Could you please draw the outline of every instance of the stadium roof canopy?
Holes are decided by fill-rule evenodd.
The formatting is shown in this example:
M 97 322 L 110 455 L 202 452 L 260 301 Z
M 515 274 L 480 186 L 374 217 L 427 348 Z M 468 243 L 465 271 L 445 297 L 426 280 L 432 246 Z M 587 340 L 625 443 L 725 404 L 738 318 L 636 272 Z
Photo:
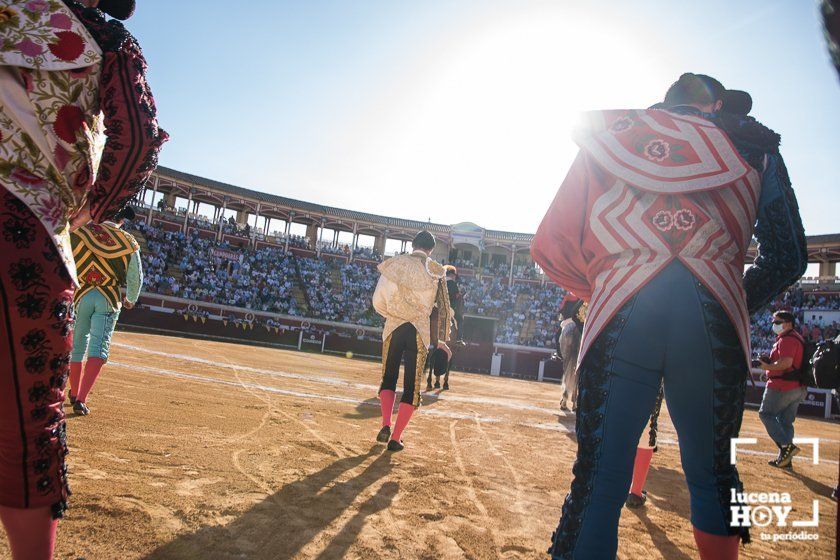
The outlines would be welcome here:
M 159 166 L 146 188 L 150 190 L 154 187 L 158 192 L 175 193 L 191 200 L 279 219 L 308 224 L 323 224 L 326 228 L 401 239 L 410 239 L 418 230 L 427 229 L 449 245 L 471 244 L 483 249 L 499 248 L 514 251 L 528 247 L 534 234 L 485 229 L 470 222 L 450 225 L 384 216 L 303 201 L 241 187 L 165 167 Z M 838 262 L 840 258 L 840 233 L 807 236 L 809 261 Z M 754 258 L 756 248 L 754 243 L 747 258 Z
M 350 231 L 355 223 L 361 233 L 368 229 L 373 233 L 393 235 L 413 233 L 425 228 L 446 240 L 458 242 L 457 229 L 462 223 L 455 226 L 379 215 L 303 201 L 233 185 L 159 165 L 147 189 L 151 190 L 154 185 L 161 192 L 175 192 L 180 196 L 219 207 L 224 204 L 227 208 L 245 210 L 254 214 L 258 209 L 261 215 L 294 221 L 301 223 L 322 223 L 326 226 Z M 485 229 L 471 224 L 480 231 L 483 247 L 523 248 L 529 245 L 534 234 Z

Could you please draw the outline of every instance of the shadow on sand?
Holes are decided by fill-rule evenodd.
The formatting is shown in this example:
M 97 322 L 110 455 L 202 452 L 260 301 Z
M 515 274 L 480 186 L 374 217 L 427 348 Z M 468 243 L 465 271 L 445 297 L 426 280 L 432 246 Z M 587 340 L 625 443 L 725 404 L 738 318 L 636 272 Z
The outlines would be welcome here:
M 800 481 L 814 494 L 820 497 L 831 497 L 834 490 L 834 488 L 821 482 L 815 480 L 797 471 L 783 471 L 785 474 Z
M 644 525 L 651 537 L 652 541 L 663 557 L 672 560 L 692 560 L 693 557 L 685 553 L 679 545 L 670 540 L 664 530 L 649 518 L 644 508 L 636 509 L 625 509 L 625 513 L 629 512 L 637 517 Z
M 354 411 L 343 415 L 344 419 L 359 420 L 363 420 L 381 416 L 380 403 L 378 397 L 371 397 L 356 406 Z M 424 392 L 421 394 L 422 398 L 421 408 L 423 408 L 436 405 L 439 400 L 440 390 L 428 393 Z M 393 412 L 395 418 L 402 394 L 401 392 L 397 392 Z
M 249 559 L 276 559 L 291 558 L 345 512 L 363 492 L 389 473 L 391 456 L 380 444 L 364 454 L 340 459 L 312 474 L 287 484 L 277 492 L 244 512 L 241 516 L 227 525 L 202 528 L 193 533 L 181 536 L 148 554 L 145 560 L 250 558 Z M 388 507 L 397 493 L 398 483 L 388 481 L 381 485 L 377 492 L 358 507 L 355 514 L 330 541 L 318 559 L 343 558 L 363 527 L 366 517 Z M 347 472 L 357 467 L 376 454 L 381 454 L 358 474 L 343 482 L 338 481 Z

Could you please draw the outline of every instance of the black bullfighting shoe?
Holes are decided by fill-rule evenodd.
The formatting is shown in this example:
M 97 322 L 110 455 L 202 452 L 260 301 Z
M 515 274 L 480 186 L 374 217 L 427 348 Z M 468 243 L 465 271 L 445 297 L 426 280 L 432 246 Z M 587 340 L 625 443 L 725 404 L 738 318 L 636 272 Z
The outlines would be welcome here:
M 401 441 L 399 442 L 395 440 L 390 440 L 387 447 L 388 451 L 397 452 L 398 452 L 404 449 L 404 445 Z
M 390 439 L 391 431 L 391 426 L 383 426 L 379 432 L 376 437 L 376 442 L 386 443 Z
M 647 492 L 643 490 L 641 496 L 633 493 L 629 493 L 625 503 L 626 508 L 635 509 L 642 507 L 646 502 L 647 496 Z
M 73 409 L 76 414 L 85 416 L 89 414 L 90 412 L 86 404 L 82 402 L 76 401 L 73 405 Z
M 449 386 L 448 382 L 445 382 L 443 385 L 442 390 L 449 390 Z

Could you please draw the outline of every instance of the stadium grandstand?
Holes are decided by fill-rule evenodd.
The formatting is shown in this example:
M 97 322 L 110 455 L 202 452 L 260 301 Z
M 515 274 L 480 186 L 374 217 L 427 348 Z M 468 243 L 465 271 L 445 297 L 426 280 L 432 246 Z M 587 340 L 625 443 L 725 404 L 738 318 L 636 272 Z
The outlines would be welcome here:
M 139 238 L 146 279 L 140 307 L 123 317 L 123 326 L 157 332 L 173 331 L 220 339 L 239 339 L 261 344 L 373 356 L 378 356 L 381 321 L 370 305 L 377 276 L 375 265 L 388 255 L 406 251 L 413 235 L 422 228 L 433 232 L 439 241 L 433 258 L 458 267 L 460 285 L 465 294 L 465 338 L 470 344 L 459 360 L 459 369 L 490 372 L 494 354 L 500 358 L 496 373 L 536 378 L 553 346 L 558 305 L 565 292 L 546 279 L 529 256 L 531 234 L 489 230 L 467 222 L 451 226 L 375 215 L 271 195 L 160 167 L 144 190 L 136 197 L 137 219 L 129 227 Z M 836 275 L 836 264 L 840 257 L 840 234 L 808 237 L 809 260 L 819 264 L 819 276 L 804 278 L 772 304 L 793 309 L 799 315 L 801 332 L 810 339 L 835 337 L 840 329 L 840 280 Z M 767 351 L 773 342 L 769 313 L 753 317 L 753 344 L 756 351 Z

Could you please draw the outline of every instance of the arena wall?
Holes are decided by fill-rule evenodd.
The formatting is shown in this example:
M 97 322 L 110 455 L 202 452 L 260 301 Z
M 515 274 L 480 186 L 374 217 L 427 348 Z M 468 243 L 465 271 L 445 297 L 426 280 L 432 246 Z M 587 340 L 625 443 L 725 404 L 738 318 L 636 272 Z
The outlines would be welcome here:
M 375 360 L 381 360 L 381 329 L 372 327 L 297 317 L 190 300 L 175 297 L 144 293 L 134 309 L 122 311 L 119 324 L 120 329 L 273 347 L 312 352 L 331 353 Z M 549 359 L 551 353 L 549 349 L 494 343 L 467 343 L 466 347 L 459 350 L 453 362 L 455 370 L 553 382 L 562 382 L 562 371 L 560 363 Z M 840 413 L 840 403 L 829 391 L 809 388 L 809 392 L 799 409 L 799 415 L 826 418 Z M 759 406 L 765 383 L 756 381 L 748 383 L 746 401 L 748 406 Z M 500 359 L 499 372 L 491 371 L 494 355 Z M 759 372 L 753 372 L 756 380 Z

